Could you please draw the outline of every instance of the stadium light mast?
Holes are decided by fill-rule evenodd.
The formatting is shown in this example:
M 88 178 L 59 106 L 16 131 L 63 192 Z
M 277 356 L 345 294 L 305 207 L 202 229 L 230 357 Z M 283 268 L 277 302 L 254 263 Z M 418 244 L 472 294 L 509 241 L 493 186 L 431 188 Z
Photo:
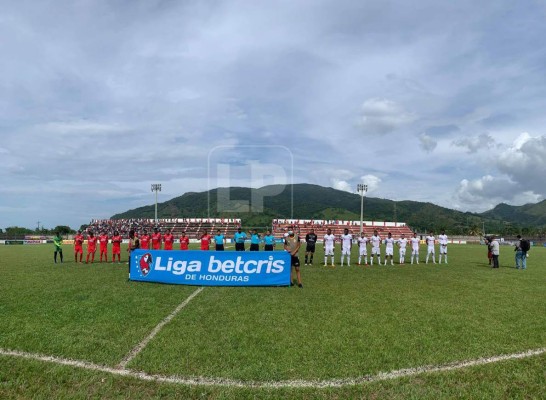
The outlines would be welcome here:
M 363 230 L 363 203 L 364 197 L 368 189 L 368 185 L 364 184 L 359 184 L 358 183 L 357 188 L 358 193 L 360 193 L 361 197 L 361 205 L 360 224 L 360 235 L 362 234 Z
M 151 191 L 154 192 L 155 192 L 155 224 L 157 225 L 158 218 L 157 213 L 157 200 L 158 192 L 162 191 L 161 190 L 161 184 L 151 184 Z

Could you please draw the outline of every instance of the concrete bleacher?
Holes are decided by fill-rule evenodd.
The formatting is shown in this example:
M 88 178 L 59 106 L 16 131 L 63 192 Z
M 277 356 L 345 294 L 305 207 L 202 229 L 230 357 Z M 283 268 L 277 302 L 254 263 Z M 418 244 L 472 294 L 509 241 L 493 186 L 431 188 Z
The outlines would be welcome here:
M 360 221 L 332 220 L 313 220 L 291 219 L 274 219 L 272 222 L 274 236 L 280 238 L 292 227 L 302 238 L 313 228 L 320 241 L 326 233 L 327 229 L 331 229 L 333 234 L 336 236 L 342 235 L 347 228 L 351 234 L 355 236 L 360 234 Z M 403 234 L 407 237 L 413 236 L 413 232 L 404 222 L 367 221 L 363 221 L 363 231 L 368 238 L 373 235 L 374 230 L 378 231 L 379 235 L 383 238 L 390 232 L 394 238 L 399 238 Z
M 96 232 L 104 230 L 111 236 L 114 230 L 118 230 L 122 236 L 127 237 L 130 229 L 134 229 L 140 235 L 145 228 L 150 234 L 154 227 L 158 227 L 163 234 L 168 228 L 177 239 L 184 231 L 190 239 L 199 239 L 204 229 L 206 229 L 208 233 L 214 235 L 218 229 L 227 237 L 232 237 L 241 223 L 241 219 L 225 218 L 171 218 L 167 219 L 158 219 L 157 223 L 154 219 L 135 219 L 105 220 L 92 220 L 88 227 Z

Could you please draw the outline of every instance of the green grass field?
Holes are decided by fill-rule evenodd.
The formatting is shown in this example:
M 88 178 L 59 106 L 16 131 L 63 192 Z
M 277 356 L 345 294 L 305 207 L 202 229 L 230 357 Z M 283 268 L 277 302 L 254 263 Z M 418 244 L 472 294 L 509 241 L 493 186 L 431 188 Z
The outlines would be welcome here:
M 448 265 L 423 264 L 425 249 L 421 249 L 421 265 L 357 267 L 355 247 L 351 267 L 323 267 L 321 245 L 315 259 L 315 266 L 301 266 L 304 288 L 205 288 L 151 340 L 125 368 L 151 375 L 210 379 L 219 385 L 192 385 L 154 381 L 10 355 L 0 355 L 0 398 L 351 398 L 543 398 L 546 391 L 546 354 L 441 372 L 427 372 L 399 378 L 365 382 L 363 378 L 395 370 L 452 363 L 546 348 L 546 248 L 533 248 L 526 271 L 515 270 L 512 247 L 501 247 L 500 270 L 488 268 L 485 247 L 451 244 Z M 53 264 L 52 246 L 0 246 L 0 351 L 16 351 L 81 361 L 112 369 L 186 298 L 196 291 L 196 287 L 128 282 L 126 264 L 74 264 L 71 246 L 65 246 L 65 264 Z M 262 387 L 281 382 L 282 388 Z M 337 382 L 337 387 L 317 387 Z

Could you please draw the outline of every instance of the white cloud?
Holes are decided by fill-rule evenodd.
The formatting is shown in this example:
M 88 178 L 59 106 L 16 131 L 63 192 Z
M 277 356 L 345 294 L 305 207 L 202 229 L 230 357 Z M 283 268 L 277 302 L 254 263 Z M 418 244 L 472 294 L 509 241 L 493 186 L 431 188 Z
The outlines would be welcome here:
M 430 153 L 437 147 L 438 142 L 430 136 L 425 133 L 422 133 L 419 137 L 420 146 L 425 152 Z
M 332 181 L 332 188 L 348 192 L 354 193 L 355 189 L 354 185 L 352 185 L 348 182 L 344 180 L 334 178 L 330 181 Z
M 365 101 L 362 105 L 361 110 L 361 114 L 358 125 L 364 133 L 371 135 L 389 133 L 399 128 L 412 122 L 416 119 L 415 115 L 406 111 L 397 103 L 387 99 L 373 98 Z
M 495 142 L 494 138 L 490 135 L 486 133 L 483 133 L 478 136 L 472 137 L 466 137 L 454 140 L 452 144 L 458 147 L 462 147 L 466 149 L 469 154 L 475 153 L 481 150 L 486 150 L 491 148 L 494 146 Z
M 379 187 L 380 184 L 382 180 L 378 177 L 374 175 L 369 174 L 361 177 L 361 181 L 368 186 L 368 192 L 370 193 L 376 191 Z

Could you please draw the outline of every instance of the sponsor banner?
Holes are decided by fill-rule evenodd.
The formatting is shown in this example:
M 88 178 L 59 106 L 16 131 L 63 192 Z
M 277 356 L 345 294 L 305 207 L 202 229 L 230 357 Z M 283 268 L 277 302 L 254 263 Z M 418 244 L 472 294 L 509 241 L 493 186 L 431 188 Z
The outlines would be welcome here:
M 291 260 L 290 254 L 284 251 L 274 252 L 197 251 L 163 250 L 146 250 L 140 249 L 131 252 L 130 280 L 177 284 L 208 286 L 285 286 L 290 284 Z
M 3 240 L 0 240 L 0 245 L 5 245 L 5 242 L 7 241 Z
M 32 245 L 46 243 L 46 240 L 32 239 L 26 239 L 28 240 L 24 240 L 24 244 L 27 245 Z
M 72 245 L 74 244 L 74 240 L 66 239 L 64 240 L 63 240 L 62 244 L 68 245 Z
M 24 239 L 27 240 L 47 240 L 47 238 L 46 236 L 34 235 L 25 235 Z
M 24 243 L 24 241 L 22 240 L 6 240 L 5 243 L 7 245 L 23 245 Z

